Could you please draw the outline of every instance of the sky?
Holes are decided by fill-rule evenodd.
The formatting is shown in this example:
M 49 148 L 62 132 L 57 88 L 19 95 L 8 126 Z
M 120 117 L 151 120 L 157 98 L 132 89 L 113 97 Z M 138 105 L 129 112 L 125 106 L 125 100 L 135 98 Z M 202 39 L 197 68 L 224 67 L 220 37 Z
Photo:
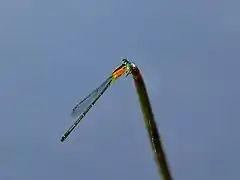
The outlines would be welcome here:
M 130 76 L 119 79 L 104 95 L 64 143 L 60 142 L 61 135 L 75 121 L 70 116 L 73 106 L 104 81 L 120 63 L 123 56 L 137 64 L 142 71 L 173 177 L 177 180 L 197 180 L 208 179 L 215 180 L 240 179 L 239 170 L 240 154 L 239 107 L 240 94 L 239 76 L 240 40 L 239 1 L 235 0 L 170 1 L 114 0 L 70 0 L 66 1 L 58 0 L 1 0 L 0 5 L 0 124 L 0 180 L 53 180 L 79 179 L 130 180 L 160 179 L 158 173 L 149 142 L 134 85 Z

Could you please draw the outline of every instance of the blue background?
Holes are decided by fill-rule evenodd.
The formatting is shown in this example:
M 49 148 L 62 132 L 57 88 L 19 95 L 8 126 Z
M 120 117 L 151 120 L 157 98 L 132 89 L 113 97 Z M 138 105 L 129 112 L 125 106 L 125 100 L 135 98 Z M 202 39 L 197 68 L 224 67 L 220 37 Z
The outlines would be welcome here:
M 0 180 L 7 180 L 77 179 L 132 180 L 159 179 L 134 87 L 131 78 L 122 78 L 107 91 L 64 144 L 60 144 L 60 137 L 73 121 L 70 116 L 71 108 L 107 78 L 115 67 L 119 65 L 122 57 L 126 57 L 137 64 L 143 73 L 157 122 L 174 179 L 183 180 L 213 180 L 240 179 L 239 170 L 240 155 L 239 109 L 240 21 L 239 1 L 235 0 L 222 1 L 212 0 L 193 1 L 187 0 L 158 1 L 154 0 L 147 1 L 85 0 L 40 0 L 1 0 L 0 5 L 0 148 Z

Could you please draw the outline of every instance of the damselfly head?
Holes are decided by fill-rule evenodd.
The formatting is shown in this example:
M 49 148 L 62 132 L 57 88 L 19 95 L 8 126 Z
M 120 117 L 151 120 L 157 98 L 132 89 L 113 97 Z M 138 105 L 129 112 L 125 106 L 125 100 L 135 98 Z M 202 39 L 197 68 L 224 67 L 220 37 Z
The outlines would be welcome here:
M 136 66 L 135 64 L 131 62 L 126 59 L 122 59 L 122 64 L 124 64 L 126 68 L 125 74 L 127 77 L 130 73 L 131 75 L 132 70 L 137 67 Z

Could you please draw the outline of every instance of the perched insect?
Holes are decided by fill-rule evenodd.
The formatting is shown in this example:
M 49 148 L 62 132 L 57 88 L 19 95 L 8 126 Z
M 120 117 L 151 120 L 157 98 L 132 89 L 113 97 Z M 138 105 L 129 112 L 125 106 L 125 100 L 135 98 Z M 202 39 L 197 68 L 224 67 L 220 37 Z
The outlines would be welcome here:
M 126 59 L 122 59 L 122 64 L 115 69 L 112 73 L 110 77 L 109 77 L 97 88 L 86 97 L 74 107 L 72 111 L 71 116 L 75 117 L 79 117 L 78 118 L 74 123 L 64 134 L 61 139 L 61 142 L 63 142 L 69 135 L 73 130 L 80 122 L 83 118 L 95 104 L 104 93 L 113 83 L 117 79 L 123 75 L 127 76 L 132 73 L 131 72 L 135 65 L 134 63 L 130 62 Z

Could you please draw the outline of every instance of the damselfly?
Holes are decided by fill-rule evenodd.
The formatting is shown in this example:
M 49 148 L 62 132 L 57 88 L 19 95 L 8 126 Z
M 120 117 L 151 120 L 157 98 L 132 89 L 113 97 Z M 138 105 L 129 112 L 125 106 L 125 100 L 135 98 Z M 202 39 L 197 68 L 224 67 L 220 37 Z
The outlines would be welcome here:
M 78 117 L 78 118 L 74 123 L 64 134 L 61 139 L 61 142 L 63 142 L 69 135 L 73 130 L 80 122 L 83 118 L 95 104 L 108 88 L 112 85 L 114 81 L 120 77 L 125 74 L 127 76 L 130 74 L 132 69 L 135 65 L 127 60 L 128 59 L 122 59 L 122 64 L 115 69 L 112 73 L 110 77 L 109 77 L 97 88 L 92 92 L 85 98 L 74 107 L 71 114 L 72 117 Z

